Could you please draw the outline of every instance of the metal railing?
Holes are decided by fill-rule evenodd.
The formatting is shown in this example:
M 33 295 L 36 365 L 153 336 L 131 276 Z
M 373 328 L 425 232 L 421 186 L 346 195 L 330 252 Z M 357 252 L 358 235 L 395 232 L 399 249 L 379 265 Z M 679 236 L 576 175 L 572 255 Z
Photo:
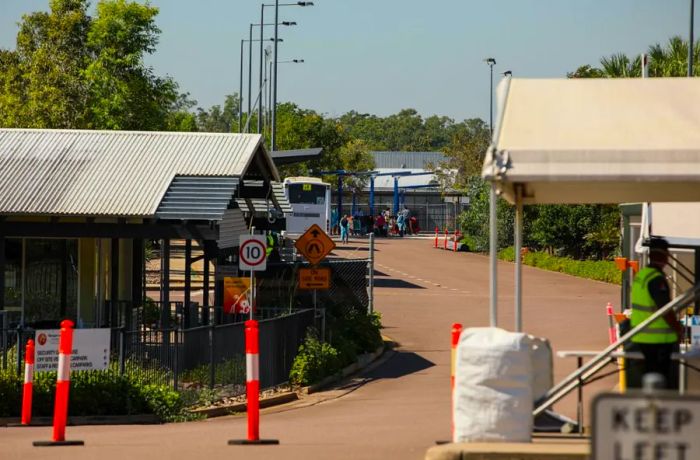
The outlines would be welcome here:
M 562 381 L 550 389 L 544 397 L 544 401 L 536 407 L 533 413 L 536 416 L 543 412 L 598 372 L 608 364 L 610 355 L 616 351 L 620 346 L 630 341 L 632 337 L 645 330 L 649 325 L 669 312 L 685 307 L 694 301 L 696 297 L 700 294 L 700 285 L 696 285 L 671 301 L 658 310 L 640 324 L 622 336 L 614 343 L 610 345 L 584 365 L 571 374 Z

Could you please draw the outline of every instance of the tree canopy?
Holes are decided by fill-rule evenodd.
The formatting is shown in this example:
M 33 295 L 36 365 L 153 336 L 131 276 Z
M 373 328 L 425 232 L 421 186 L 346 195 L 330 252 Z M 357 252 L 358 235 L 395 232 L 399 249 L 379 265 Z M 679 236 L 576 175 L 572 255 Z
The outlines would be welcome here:
M 88 0 L 50 0 L 50 12 L 36 12 L 23 16 L 17 38 L 16 50 L 0 50 L 0 125 L 9 127 L 111 129 L 134 130 L 165 130 L 177 127 L 193 127 L 185 119 L 195 116 L 184 113 L 177 117 L 172 116 L 181 101 L 177 84 L 170 78 L 157 77 L 143 62 L 144 56 L 154 52 L 160 31 L 154 22 L 159 9 L 146 4 L 124 0 L 101 0 L 97 2 L 95 17 L 88 16 Z

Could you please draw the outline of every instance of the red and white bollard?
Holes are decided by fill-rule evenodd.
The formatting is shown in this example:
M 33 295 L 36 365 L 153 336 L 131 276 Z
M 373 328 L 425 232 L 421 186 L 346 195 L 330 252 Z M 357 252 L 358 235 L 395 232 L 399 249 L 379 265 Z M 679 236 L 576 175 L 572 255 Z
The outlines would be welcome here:
M 444 233 L 444 245 L 443 249 L 446 250 L 447 250 L 448 246 L 448 230 L 449 229 L 445 228 Z
M 25 354 L 25 370 L 22 402 L 21 425 L 29 425 L 31 422 L 32 406 L 33 384 L 35 345 L 33 340 L 29 339 L 27 342 Z
M 77 445 L 84 445 L 84 441 L 74 440 L 65 441 L 65 429 L 67 421 L 70 381 L 70 367 L 73 339 L 73 331 L 74 323 L 68 319 L 61 322 L 59 342 L 59 351 L 54 413 L 52 441 L 34 441 L 33 446 L 54 446 Z
M 456 229 L 454 233 L 454 237 L 453 252 L 457 252 L 458 239 L 460 235 L 459 231 Z
M 232 445 L 279 444 L 278 440 L 259 438 L 259 391 L 260 387 L 259 376 L 259 333 L 258 322 L 255 320 L 249 320 L 245 322 L 246 362 L 246 385 L 247 407 L 247 439 L 241 440 L 229 440 L 227 444 Z
M 451 411 L 452 415 L 452 433 L 454 438 L 454 389 L 455 385 L 456 363 L 456 353 L 457 347 L 462 329 L 462 324 L 458 323 L 453 323 L 451 331 L 451 369 L 450 373 L 451 389 L 451 395 L 452 407 Z
M 437 225 L 435 228 L 435 236 L 434 247 L 437 248 L 438 248 L 439 232 L 439 228 Z
M 612 344 L 616 342 L 617 338 L 617 333 L 615 325 L 614 316 L 613 306 L 611 302 L 608 302 L 606 306 L 606 313 L 608 317 L 609 323 L 609 343 Z

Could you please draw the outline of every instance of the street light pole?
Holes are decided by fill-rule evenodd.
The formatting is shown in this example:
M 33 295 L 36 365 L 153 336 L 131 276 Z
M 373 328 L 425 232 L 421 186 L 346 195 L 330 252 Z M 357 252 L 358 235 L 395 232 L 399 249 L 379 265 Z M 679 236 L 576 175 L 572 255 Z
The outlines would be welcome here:
M 277 38 L 278 40 L 278 26 L 279 0 L 275 0 L 274 38 L 273 75 L 272 74 L 273 82 L 272 113 L 271 124 L 271 152 L 274 152 L 276 148 L 276 114 L 277 92 L 277 71 L 278 49 Z
M 252 45 L 253 41 L 252 36 L 252 32 L 253 24 L 249 24 L 249 46 L 248 55 L 249 59 L 248 66 L 248 95 L 247 126 L 251 117 L 251 105 L 252 83 L 251 79 L 252 71 Z
M 490 262 L 490 327 L 497 327 L 498 323 L 497 310 L 497 224 L 496 219 L 497 215 L 496 210 L 497 196 L 496 189 L 495 176 L 491 181 L 489 207 L 489 226 L 490 238 L 489 242 Z M 496 63 L 495 58 L 488 58 L 484 61 L 490 66 L 490 126 L 491 136 L 493 140 L 493 68 Z
M 265 4 L 261 4 L 260 27 L 260 36 L 259 57 L 260 61 L 259 66 L 259 91 L 261 92 L 263 89 L 263 40 L 264 18 L 264 12 Z M 258 129 L 258 133 L 263 133 L 262 124 L 262 115 L 263 105 L 261 102 L 258 107 L 258 121 L 257 125 Z
M 489 123 L 491 135 L 493 135 L 493 68 L 497 61 L 493 58 L 488 58 L 484 60 L 490 68 L 490 93 L 489 91 L 490 97 L 490 123 Z
M 243 64 L 243 45 L 245 40 L 242 39 L 240 45 L 240 65 L 239 88 L 239 106 L 238 129 L 238 133 L 242 132 L 242 110 L 243 100 L 242 96 Z
M 693 70 L 694 50 L 694 0 L 690 0 L 690 16 L 689 29 L 688 64 L 688 77 L 692 77 L 694 74 Z

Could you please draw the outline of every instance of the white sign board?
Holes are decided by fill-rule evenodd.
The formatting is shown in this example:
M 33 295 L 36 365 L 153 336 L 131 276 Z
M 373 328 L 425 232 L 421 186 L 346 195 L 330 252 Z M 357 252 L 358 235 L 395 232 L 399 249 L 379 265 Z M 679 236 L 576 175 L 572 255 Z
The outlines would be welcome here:
M 109 367 L 110 347 L 110 328 L 97 328 L 95 329 L 75 329 L 73 333 L 73 347 L 70 366 L 71 371 L 86 370 L 105 370 Z M 58 364 L 58 353 L 60 330 L 37 330 L 35 334 L 35 371 L 39 372 L 46 371 L 56 371 Z
M 245 271 L 264 271 L 266 268 L 266 237 L 263 235 L 241 235 L 239 242 L 239 269 Z
M 656 394 L 652 395 L 632 394 L 602 394 L 593 401 L 593 426 L 592 459 L 597 460 L 683 460 L 700 459 L 700 397 Z

